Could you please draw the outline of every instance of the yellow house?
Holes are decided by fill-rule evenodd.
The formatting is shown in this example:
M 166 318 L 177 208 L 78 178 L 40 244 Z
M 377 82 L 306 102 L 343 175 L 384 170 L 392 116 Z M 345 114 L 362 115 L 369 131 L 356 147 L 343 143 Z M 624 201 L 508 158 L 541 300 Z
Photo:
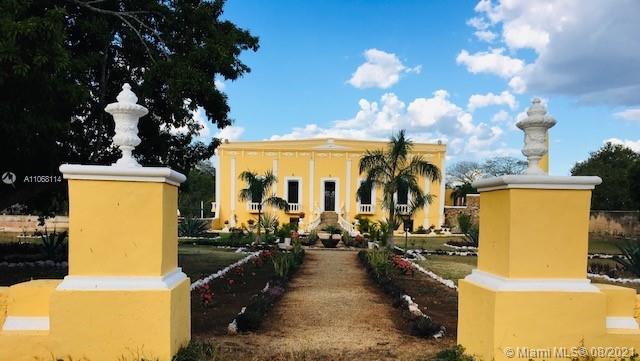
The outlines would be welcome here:
M 359 159 L 368 150 L 385 149 L 388 142 L 339 139 L 323 139 L 225 142 L 217 148 L 216 185 L 216 198 L 213 204 L 215 216 L 213 227 L 217 229 L 242 225 L 257 217 L 257 203 L 239 201 L 238 193 L 247 186 L 238 178 L 240 173 L 246 170 L 262 173 L 271 170 L 279 179 L 272 192 L 288 201 L 289 207 L 287 211 L 271 211 L 278 215 L 280 223 L 297 222 L 302 229 L 311 229 L 318 225 L 322 214 L 335 213 L 341 226 L 347 230 L 354 221 L 356 216 L 369 217 L 373 220 L 383 219 L 387 213 L 381 207 L 382 191 L 373 187 L 370 197 L 360 200 L 356 198 L 357 189 L 367 174 L 359 174 Z M 434 202 L 413 215 L 414 227 L 422 226 L 426 228 L 432 225 L 439 227 L 444 223 L 445 182 L 432 182 L 423 178 L 419 180 L 424 192 L 434 195 Z M 446 145 L 442 144 L 423 144 L 415 143 L 413 149 L 413 154 L 419 154 L 439 168 L 444 179 Z M 396 195 L 400 214 L 408 208 L 407 193 Z

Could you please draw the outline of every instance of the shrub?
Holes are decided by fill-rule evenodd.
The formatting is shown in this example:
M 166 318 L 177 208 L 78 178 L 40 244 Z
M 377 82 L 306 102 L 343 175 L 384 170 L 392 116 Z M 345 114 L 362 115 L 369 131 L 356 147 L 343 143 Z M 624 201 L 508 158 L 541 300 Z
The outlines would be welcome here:
M 629 240 L 623 243 L 617 244 L 616 245 L 621 252 L 621 257 L 615 258 L 616 262 L 617 262 L 627 271 L 635 275 L 636 276 L 640 276 L 640 239 L 636 239 L 634 240 Z
M 200 237 L 204 236 L 209 228 L 209 224 L 205 221 L 197 218 L 188 217 L 183 219 L 180 223 L 178 229 L 178 233 L 180 237 Z
M 359 216 L 355 218 L 359 219 L 358 220 L 358 231 L 361 233 L 369 233 L 370 229 L 370 221 L 368 218 Z
M 192 340 L 188 345 L 181 347 L 177 354 L 172 358 L 172 361 L 189 361 L 212 360 L 217 360 L 219 351 L 217 347 L 210 343 L 205 341 L 200 341 Z
M 436 354 L 435 359 L 437 361 L 476 361 L 474 357 L 470 355 L 465 354 L 465 348 L 459 344 L 455 346 L 441 351 Z
M 412 324 L 411 331 L 414 335 L 424 337 L 428 337 L 432 336 L 441 330 L 442 326 L 432 321 L 432 319 L 428 316 L 424 315 L 417 318 Z
M 477 225 L 473 225 L 469 231 L 468 235 L 467 233 L 467 238 L 472 245 L 476 247 L 478 247 L 479 243 L 479 228 Z
M 311 246 L 315 244 L 317 242 L 318 238 L 317 232 L 314 228 L 314 230 L 312 230 L 305 236 L 307 237 L 303 237 L 301 241 L 302 243 L 303 244 L 307 246 Z
M 342 232 L 342 230 L 338 227 L 331 225 L 327 226 L 322 230 L 324 231 L 333 235 L 334 234 L 338 234 L 339 236 Z
M 416 234 L 426 234 L 427 232 L 427 230 L 421 225 L 413 232 Z
M 467 213 L 460 213 L 457 217 L 458 225 L 460 232 L 464 234 L 468 234 L 473 224 L 471 215 Z
M 296 230 L 297 226 L 295 223 L 286 223 L 282 225 L 276 230 L 276 237 L 281 238 L 279 239 L 289 238 L 292 236 L 292 232 Z
M 393 255 L 392 260 L 393 266 L 403 274 L 406 275 L 414 275 L 415 273 L 415 268 L 412 263 L 408 261 L 401 256 L 397 255 Z
M 389 278 L 391 275 L 393 267 L 390 259 L 390 255 L 389 251 L 384 249 L 380 250 L 372 250 L 366 253 L 368 263 L 375 278 L 379 280 Z
M 67 231 L 65 231 L 58 233 L 55 231 L 52 233 L 48 233 L 45 229 L 45 233 L 40 236 L 41 240 L 41 249 L 47 259 L 58 259 L 61 254 L 66 250 L 67 242 Z
M 264 212 L 261 217 L 258 223 L 258 226 L 265 230 L 265 234 L 268 236 L 269 232 L 274 232 L 277 228 L 279 223 L 278 221 L 278 217 L 274 214 L 268 212 Z
M 348 231 L 343 231 L 342 234 L 341 238 L 343 243 L 346 247 L 350 247 L 354 246 L 354 243 L 350 234 Z

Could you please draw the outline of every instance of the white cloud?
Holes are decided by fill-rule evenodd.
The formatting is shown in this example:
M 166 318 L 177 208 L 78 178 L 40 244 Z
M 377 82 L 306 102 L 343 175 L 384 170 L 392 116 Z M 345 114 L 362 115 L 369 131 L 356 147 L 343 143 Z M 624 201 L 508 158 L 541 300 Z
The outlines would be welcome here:
M 476 158 L 494 155 L 507 155 L 512 153 L 511 149 L 499 143 L 504 131 L 498 124 L 490 125 L 483 123 L 474 124 L 472 115 L 450 100 L 448 92 L 444 90 L 438 90 L 430 97 L 417 98 L 406 104 L 393 93 L 386 93 L 377 101 L 362 99 L 358 102 L 359 108 L 353 117 L 332 122 L 330 126 L 324 127 L 314 123 L 295 128 L 289 133 L 271 136 L 272 140 L 283 139 L 322 138 L 329 137 L 342 138 L 386 140 L 392 133 L 401 129 L 406 129 L 409 136 L 417 142 L 434 142 L 441 139 L 448 144 L 448 154 L 463 156 L 467 158 Z
M 630 121 L 640 121 L 640 108 L 630 108 L 623 111 L 614 113 L 614 116 L 618 118 Z
M 491 31 L 485 30 L 479 30 L 475 32 L 474 31 L 474 35 L 480 40 L 491 43 L 492 42 L 496 39 L 497 35 L 497 34 Z
M 635 0 L 606 1 L 592 0 L 500 0 L 496 2 L 480 0 L 475 7 L 477 15 L 467 22 L 477 30 L 501 32 L 500 40 L 515 58 L 520 49 L 531 49 L 535 51 L 533 59 L 519 70 L 507 74 L 498 70 L 472 71 L 493 73 L 510 80 L 509 85 L 514 92 L 532 91 L 538 93 L 569 95 L 583 102 L 634 105 L 640 104 L 640 73 L 636 69 L 640 59 L 640 22 L 637 17 L 640 12 L 640 2 Z
M 456 62 L 459 64 L 465 65 L 468 71 L 475 74 L 478 73 L 485 73 L 494 74 L 504 78 L 510 78 L 520 73 L 526 64 L 521 59 L 513 58 L 502 54 L 504 51 L 503 47 L 489 51 L 470 54 L 467 50 L 463 50 L 457 55 Z
M 618 138 L 611 138 L 604 140 L 603 143 L 607 143 L 609 142 L 613 144 L 618 144 L 623 145 L 631 149 L 636 152 L 640 152 L 640 139 L 635 141 L 633 140 L 626 140 L 628 139 L 623 140 Z
M 220 139 L 237 140 L 241 137 L 245 130 L 243 127 L 237 126 L 228 126 L 224 128 L 219 130 L 218 131 L 214 137 Z
M 415 67 L 409 68 L 403 64 L 395 54 L 385 52 L 374 48 L 364 51 L 366 62 L 359 66 L 348 81 L 348 83 L 357 88 L 370 88 L 375 87 L 385 89 L 390 87 L 399 81 L 401 73 L 405 73 L 412 72 L 418 74 L 422 71 L 421 64 Z
M 215 79 L 214 82 L 215 87 L 220 91 L 224 91 L 226 87 L 226 84 L 222 81 L 218 79 Z
M 493 105 L 505 105 L 514 110 L 518 106 L 515 97 L 509 91 L 504 91 L 500 94 L 488 93 L 483 95 L 481 94 L 475 94 L 470 97 L 467 106 L 469 110 L 473 112 L 476 109 Z

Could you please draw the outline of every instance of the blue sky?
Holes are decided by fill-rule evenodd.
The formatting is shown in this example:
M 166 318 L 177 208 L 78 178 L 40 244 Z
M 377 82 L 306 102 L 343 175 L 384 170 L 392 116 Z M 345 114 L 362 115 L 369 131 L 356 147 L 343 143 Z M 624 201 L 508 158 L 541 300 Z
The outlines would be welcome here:
M 242 140 L 271 139 L 292 139 L 326 136 L 383 139 L 402 127 L 417 141 L 446 140 L 450 162 L 504 155 L 520 155 L 523 134 L 513 126 L 534 95 L 541 97 L 558 123 L 551 131 L 551 173 L 567 175 L 571 166 L 610 139 L 640 150 L 640 77 L 637 66 L 640 56 L 640 42 L 634 38 L 640 28 L 631 14 L 640 13 L 639 2 L 614 2 L 565 0 L 532 2 L 512 0 L 505 3 L 482 1 L 278 1 L 228 0 L 224 17 L 260 37 L 260 51 L 242 54 L 242 59 L 253 71 L 235 82 L 225 81 L 222 86 L 229 98 L 234 126 L 219 133 L 209 129 L 209 135 Z

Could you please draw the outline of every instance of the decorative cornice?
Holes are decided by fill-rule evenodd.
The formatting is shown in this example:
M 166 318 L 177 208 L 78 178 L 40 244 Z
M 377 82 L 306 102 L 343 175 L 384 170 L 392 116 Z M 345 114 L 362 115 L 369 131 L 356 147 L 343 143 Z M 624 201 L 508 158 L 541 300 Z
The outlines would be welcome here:
M 153 182 L 166 183 L 178 186 L 186 180 L 186 176 L 167 167 L 144 167 L 132 168 L 110 166 L 62 164 L 59 168 L 60 172 L 63 173 L 65 179 L 102 180 L 145 182 Z
M 483 192 L 504 189 L 547 189 L 570 190 L 590 190 L 602 182 L 601 178 L 596 176 L 557 176 L 535 175 L 507 175 L 503 176 L 483 179 L 473 182 L 473 187 L 477 188 L 479 192 Z

